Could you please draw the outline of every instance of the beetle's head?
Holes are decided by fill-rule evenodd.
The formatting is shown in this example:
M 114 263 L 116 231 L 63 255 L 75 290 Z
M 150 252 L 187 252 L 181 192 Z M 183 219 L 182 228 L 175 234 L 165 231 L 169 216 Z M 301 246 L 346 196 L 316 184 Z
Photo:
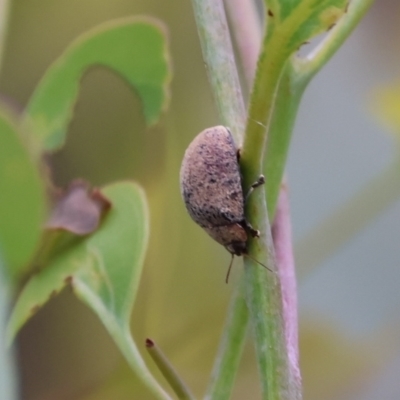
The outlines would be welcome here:
M 247 245 L 246 241 L 232 241 L 232 242 L 225 246 L 225 247 L 232 255 L 241 256 L 247 253 Z

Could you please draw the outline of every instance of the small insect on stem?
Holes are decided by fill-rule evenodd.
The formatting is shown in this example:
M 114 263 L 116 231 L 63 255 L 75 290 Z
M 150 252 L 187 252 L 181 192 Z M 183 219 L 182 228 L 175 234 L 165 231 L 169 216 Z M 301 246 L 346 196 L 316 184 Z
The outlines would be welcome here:
M 234 256 L 245 256 L 269 270 L 269 268 L 249 255 L 247 247 L 248 233 L 253 237 L 260 237 L 260 232 L 252 227 L 246 220 L 244 214 L 244 204 L 254 189 L 265 183 L 265 178 L 261 175 L 251 187 L 245 197 L 242 188 L 242 181 L 238 159 L 238 150 L 235 145 L 231 132 L 225 126 L 216 126 L 204 130 L 195 137 L 186 150 L 182 163 L 180 174 L 181 193 L 190 216 L 200 226 L 215 240 L 226 248 L 232 255 L 225 282 L 228 282 Z

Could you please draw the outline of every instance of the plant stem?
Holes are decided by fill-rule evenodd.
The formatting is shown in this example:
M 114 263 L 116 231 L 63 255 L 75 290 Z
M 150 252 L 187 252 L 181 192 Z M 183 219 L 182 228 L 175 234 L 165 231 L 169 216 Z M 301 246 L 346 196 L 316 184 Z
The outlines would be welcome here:
M 192 0 L 194 11 L 203 52 L 203 57 L 206 64 L 211 85 L 222 122 L 232 129 L 238 148 L 241 144 L 243 136 L 246 114 L 235 63 L 232 46 L 222 0 Z M 246 335 L 248 319 L 248 311 L 243 296 L 243 283 L 240 283 L 232 297 L 221 341 L 206 396 L 207 399 L 225 400 L 229 398 L 233 388 L 234 381 L 239 364 Z
M 194 400 L 194 397 L 186 385 L 175 370 L 165 355 L 155 343 L 150 339 L 146 339 L 146 347 L 148 352 L 159 369 L 167 381 L 173 389 L 177 396 L 181 400 Z
M 279 192 L 279 185 L 282 179 L 294 123 L 302 96 L 309 82 L 330 59 L 355 28 L 372 4 L 374 0 L 352 0 L 346 13 L 323 41 L 308 56 L 303 59 L 292 56 L 282 75 L 276 95 L 275 106 L 270 128 L 266 155 L 265 174 L 267 180 L 266 188 L 268 209 L 270 217 L 274 215 Z M 321 228 L 310 234 L 299 246 L 298 259 L 299 265 L 307 265 L 308 270 L 312 269 L 316 264 L 339 244 L 337 240 L 326 240 L 327 229 L 323 228 L 329 226 L 329 232 L 333 232 L 332 226 L 340 224 L 342 210 L 334 215 L 328 219 Z M 315 253 L 312 260 L 306 256 L 310 241 L 313 240 L 312 249 L 321 249 Z M 318 240 L 325 238 L 324 244 L 329 243 L 329 250 L 324 246 L 318 246 L 314 240 Z M 353 203 L 343 209 L 352 208 Z M 354 232 L 353 228 L 348 232 Z M 343 232 L 342 227 L 339 231 Z
M 270 217 L 274 215 L 280 184 L 282 178 L 292 131 L 299 104 L 303 93 L 309 81 L 329 59 L 351 32 L 373 1 L 353 1 L 346 15 L 331 32 L 315 52 L 304 60 L 298 60 L 293 56 L 282 71 L 286 55 L 279 50 L 279 40 L 273 41 L 274 37 L 269 31 L 265 33 L 263 46 L 264 50 L 259 60 L 258 72 L 251 99 L 245 139 L 242 154 L 242 168 L 244 172 L 244 183 L 249 186 L 258 174 L 263 164 L 264 148 L 267 147 L 267 154 L 264 169 L 267 180 L 266 190 Z M 261 221 L 263 211 L 261 199 L 250 199 L 249 208 L 254 200 L 253 211 L 247 214 L 252 224 Z M 255 298 L 256 293 L 250 289 L 248 295 L 254 306 L 259 306 L 258 313 L 274 299 L 268 296 Z M 273 255 L 271 249 L 255 249 L 253 254 L 251 245 L 250 252 L 254 258 L 265 260 L 262 256 Z M 259 359 L 259 364 L 261 371 L 268 366 L 268 361 Z M 261 335 L 268 333 L 268 327 L 261 328 L 261 322 L 257 321 Z M 279 282 L 275 282 L 274 295 L 279 296 Z M 258 277 L 252 276 L 248 279 L 255 285 Z M 282 395 L 285 392 L 283 376 L 281 382 Z M 267 286 L 274 285 L 272 278 Z M 277 320 L 274 328 L 280 328 Z M 294 391 L 299 395 L 299 391 L 293 386 Z M 279 383 L 275 381 L 278 392 Z M 278 363 L 284 363 L 283 358 Z M 260 343 L 260 352 L 263 344 Z M 262 287 L 258 281 L 258 287 Z M 269 241 L 267 236 L 267 247 Z M 289 391 L 291 390 L 289 381 Z
M 262 399 L 294 399 L 292 385 L 290 379 L 285 342 L 282 298 L 279 277 L 277 271 L 264 191 L 256 191 L 249 199 L 246 209 L 246 215 L 250 223 L 262 232 L 261 238 L 254 240 L 250 240 L 249 253 L 253 258 L 264 263 L 273 273 L 263 270 L 251 259 L 245 257 L 246 292 L 247 304 L 250 311 L 262 388 Z M 279 40 L 270 39 L 269 31 L 264 34 L 263 51 L 259 59 L 251 98 L 245 138 L 241 158 L 241 163 L 245 188 L 250 186 L 260 174 L 263 168 L 264 152 L 266 145 L 268 125 L 273 111 L 274 98 L 287 55 L 282 52 L 278 46 Z
M 154 398 L 158 400 L 172 400 L 168 393 L 162 388 L 150 372 L 145 364 L 135 343 L 132 338 L 129 326 L 122 328 L 116 321 L 112 321 L 108 325 L 113 328 L 111 329 L 107 326 L 117 344 L 129 365 L 143 383 L 148 389 Z M 103 323 L 107 324 L 103 319 Z M 115 329 L 116 325 L 119 328 Z
M 265 158 L 264 173 L 266 177 L 266 183 L 265 188 L 267 199 L 269 217 L 274 218 L 281 183 L 285 168 L 289 147 L 296 118 L 301 99 L 306 86 L 298 84 L 295 72 L 291 63 L 287 63 L 283 72 L 276 95 L 275 101 L 275 105 L 270 126 Z
M 288 355 L 289 363 L 289 370 L 290 378 L 293 383 L 293 391 L 291 399 L 301 399 L 301 376 L 299 366 L 298 333 L 297 293 L 297 286 L 292 241 L 291 223 L 288 194 L 289 193 L 285 182 L 281 186 L 276 214 L 272 228 L 272 232 L 276 257 L 282 288 L 283 309 L 286 345 L 286 351 Z
M 293 58 L 286 65 L 281 77 L 279 66 L 284 64 L 284 54 L 279 54 L 279 49 L 268 41 L 269 35 L 266 31 L 263 47 L 265 51 L 259 61 L 257 76 L 252 95 L 242 156 L 245 183 L 249 185 L 263 163 L 263 151 L 268 137 L 267 155 L 264 169 L 267 180 L 266 190 L 270 217 L 274 215 L 279 191 L 279 185 L 282 178 L 292 131 L 299 104 L 303 93 L 309 81 L 329 59 L 355 27 L 373 1 L 356 1 L 350 7 L 347 14 L 332 31 L 315 53 L 304 61 Z M 287 322 L 292 320 L 287 310 L 281 310 L 278 298 L 280 294 L 279 282 L 271 277 L 264 278 L 269 293 L 263 294 L 263 277 L 250 269 L 252 263 L 246 259 L 249 286 L 247 291 L 249 306 L 255 325 L 258 361 L 264 387 L 264 397 L 280 398 L 301 398 L 300 383 L 300 375 L 297 370 L 297 356 L 291 359 L 289 346 L 289 368 L 273 376 L 273 371 L 280 367 L 286 369 L 284 355 L 279 353 L 279 348 L 284 349 L 279 339 L 281 326 L 279 315 L 275 314 L 275 323 L 262 321 L 262 310 L 272 311 L 274 306 L 276 314 L 283 311 L 286 334 L 288 329 Z M 261 199 L 250 199 L 249 209 L 254 204 L 247 215 L 252 223 L 260 222 L 265 214 Z M 266 248 L 250 247 L 250 254 L 258 260 L 273 256 L 268 235 L 268 221 L 263 228 L 267 233 Z M 290 281 L 294 282 L 294 276 L 282 286 L 283 294 L 287 298 L 286 286 Z M 271 348 L 270 355 L 265 349 L 265 341 Z M 259 159 L 259 165 L 253 162 Z M 267 267 L 271 264 L 267 258 Z M 282 279 L 282 269 L 280 273 Z
M 355 28 L 372 5 L 375 0 L 352 0 L 349 4 L 348 9 L 346 13 L 333 28 L 326 37 L 308 56 L 303 59 L 297 59 L 297 67 L 305 86 L 310 80 L 326 63 L 340 47 Z
M 276 95 L 275 104 L 270 126 L 265 161 L 264 173 L 266 177 L 266 188 L 268 209 L 270 218 L 275 214 L 275 209 L 279 193 L 279 188 L 283 175 L 293 128 L 302 96 L 309 82 L 315 75 L 330 59 L 355 28 L 372 4 L 374 0 L 352 0 L 346 13 L 320 44 L 304 60 L 293 55 L 286 65 L 281 77 Z
M 291 245 L 290 220 L 286 189 L 285 185 L 281 188 L 281 181 L 284 171 L 292 131 L 303 91 L 296 84 L 295 77 L 291 64 L 287 63 L 280 81 L 276 95 L 273 114 L 269 130 L 264 171 L 266 178 L 266 190 L 268 209 L 271 219 L 275 216 L 274 226 L 274 231 L 279 232 L 284 236 L 285 240 L 274 240 L 274 246 L 277 252 L 277 267 L 281 284 L 282 314 L 285 340 L 285 352 L 288 357 L 286 369 L 288 385 L 287 389 L 291 400 L 301 398 L 301 380 L 298 362 L 297 341 L 297 301 L 295 269 Z M 281 189 L 280 210 L 275 217 L 278 197 Z M 275 289 L 277 297 L 280 292 L 279 287 Z M 269 300 L 276 303 L 277 299 Z M 275 325 L 279 328 L 279 321 Z
M 266 189 L 270 216 L 274 215 L 291 135 L 300 100 L 309 81 L 347 37 L 371 3 L 371 0 L 353 0 L 347 15 L 347 22 L 340 21 L 324 42 L 326 47 L 321 47 L 314 60 L 299 60 L 293 57 L 288 61 L 289 54 L 285 53 L 279 35 L 271 35 L 276 25 L 270 22 L 264 37 L 263 52 L 260 58 L 247 121 L 246 134 L 241 155 L 241 164 L 245 190 L 257 179 L 262 170 L 268 175 Z M 264 398 L 283 399 L 301 399 L 297 357 L 288 357 L 284 333 L 293 332 L 287 325 L 288 309 L 283 307 L 281 290 L 278 274 L 273 274 L 261 269 L 252 260 L 245 258 L 245 280 L 247 304 L 251 313 Z M 222 120 L 234 129 L 236 141 L 240 145 L 244 116 L 238 81 L 221 1 L 193 0 L 204 56 Z M 247 314 L 239 290 L 231 303 L 230 310 L 207 398 L 228 398 L 238 365 L 239 355 L 229 360 L 235 348 L 241 352 L 246 330 L 237 321 L 247 324 Z M 276 270 L 274 252 L 265 198 L 260 190 L 251 196 L 246 208 L 246 216 L 264 235 L 258 240 L 250 240 L 249 254 L 257 260 L 262 260 L 271 270 Z M 234 25 L 240 20 L 239 2 L 236 7 L 227 5 Z M 247 82 L 251 80 L 250 66 L 253 60 L 243 65 Z M 240 53 L 254 40 L 247 37 L 238 46 Z M 239 110 L 239 123 L 236 118 L 230 122 L 234 108 Z M 227 63 L 221 61 L 217 53 L 223 54 Z M 217 387 L 221 397 L 214 397 Z M 226 366 L 229 372 L 223 373 L 222 366 Z M 264 164 L 264 152 L 266 147 L 267 157 Z M 244 30 L 248 35 L 255 30 Z M 235 107 L 225 103 L 235 102 Z M 284 284 L 290 286 L 290 279 Z M 225 80 L 227 87 L 221 84 Z
M 246 113 L 243 101 L 238 75 L 235 64 L 234 55 L 222 0 L 192 0 L 193 7 L 195 16 L 203 54 L 203 58 L 205 62 L 209 78 L 222 123 L 230 128 L 232 132 L 238 147 L 240 147 L 243 137 L 245 123 Z
M 206 395 L 204 400 L 221 400 L 230 398 L 233 388 L 234 381 L 239 364 L 246 336 L 248 321 L 248 310 L 243 296 L 244 290 L 244 282 L 242 279 L 236 288 L 230 303 L 222 337 L 220 343 Z
M 286 185 L 280 185 L 286 161 L 288 148 L 301 95 L 301 91 L 294 91 L 299 97 L 292 96 L 293 77 L 291 64 L 287 64 L 280 81 L 274 107 L 267 146 L 265 173 L 267 182 L 265 186 L 267 194 L 272 194 L 267 200 L 269 215 L 274 221 L 272 230 L 277 259 L 277 265 L 282 287 L 283 309 L 286 343 L 286 350 L 289 360 L 289 373 L 294 383 L 292 398 L 301 398 L 301 379 L 299 367 L 298 348 L 297 295 L 295 269 L 292 246 L 289 205 Z M 253 74 L 246 70 L 251 68 L 255 69 L 261 36 L 260 23 L 256 18 L 254 4 L 248 1 L 228 0 L 226 6 L 231 19 L 240 57 L 248 85 L 252 83 Z M 280 188 L 279 204 L 276 217 L 274 219 L 277 197 Z M 251 37 L 243 38 L 243 33 L 247 33 Z M 250 24 L 252 29 L 240 26 Z M 269 199 L 273 199 L 272 208 Z

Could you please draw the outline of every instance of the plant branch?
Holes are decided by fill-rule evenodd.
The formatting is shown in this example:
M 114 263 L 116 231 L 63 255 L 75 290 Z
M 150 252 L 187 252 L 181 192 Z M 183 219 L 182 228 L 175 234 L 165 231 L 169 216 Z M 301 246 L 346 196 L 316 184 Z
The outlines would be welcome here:
M 222 337 L 219 346 L 211 377 L 205 398 L 205 400 L 222 400 L 230 398 L 233 388 L 234 380 L 236 375 L 245 341 L 248 323 L 248 310 L 243 296 L 244 290 L 243 279 L 233 293 L 226 320 Z
M 256 191 L 249 199 L 246 209 L 246 215 L 250 223 L 262 232 L 261 238 L 254 240 L 250 240 L 249 254 L 255 259 L 263 262 L 273 273 L 263 270 L 251 259 L 245 258 L 246 295 L 254 332 L 256 352 L 262 387 L 263 399 L 295 399 L 293 384 L 290 380 L 288 358 L 285 347 L 283 312 L 282 298 L 279 277 L 277 271 L 265 196 L 263 191 Z M 264 159 L 264 150 L 266 146 L 268 126 L 272 115 L 275 95 L 283 68 L 288 55 L 281 51 L 278 46 L 279 40 L 274 39 L 267 30 L 264 35 L 263 50 L 258 62 L 257 71 L 251 97 L 245 138 L 241 155 L 241 163 L 245 188 L 250 186 L 260 174 L 263 169 Z
M 281 280 L 283 304 L 283 314 L 286 342 L 286 350 L 289 360 L 289 372 L 294 382 L 294 398 L 301 398 L 301 379 L 298 354 L 298 334 L 296 278 L 292 244 L 289 203 L 286 183 L 281 187 L 282 177 L 286 162 L 288 148 L 302 92 L 293 90 L 294 76 L 292 66 L 288 62 L 278 87 L 267 146 L 266 155 L 265 175 L 267 180 L 265 187 L 268 195 L 267 201 L 270 218 L 274 220 L 272 231 L 277 260 L 277 266 Z M 261 38 L 260 22 L 255 14 L 254 3 L 250 1 L 228 0 L 226 6 L 232 23 L 239 54 L 248 86 L 251 85 L 257 60 Z M 280 191 L 278 207 L 275 217 L 275 210 L 279 192 Z M 252 29 L 241 28 L 241 25 L 250 25 Z M 254 71 L 248 71 L 251 67 Z
M 250 103 L 245 138 L 241 154 L 241 165 L 245 190 L 256 180 L 262 170 L 266 173 L 267 179 L 266 189 L 270 216 L 274 215 L 288 150 L 291 135 L 300 100 L 308 82 L 346 38 L 361 17 L 361 7 L 365 11 L 367 7 L 358 0 L 354 0 L 356 11 L 350 7 L 347 17 L 347 22 L 340 21 L 326 39 L 327 47 L 316 56 L 314 64 L 307 60 L 300 60 L 290 55 L 281 42 L 287 33 L 285 29 L 274 35 L 276 24 L 269 19 L 265 35 Z M 285 399 L 296 399 L 301 398 L 297 359 L 297 346 L 292 343 L 292 357 L 289 349 L 288 358 L 284 332 L 294 332 L 287 325 L 290 311 L 283 303 L 278 274 L 271 274 L 261 269 L 251 259 L 245 258 L 245 280 L 247 303 L 251 313 L 264 398 Z M 217 77 L 211 70 L 210 65 L 223 70 L 215 54 L 221 51 L 221 36 L 230 44 L 222 47 L 232 52 L 224 14 L 220 2 L 212 4 L 208 1 L 193 0 L 197 22 L 204 30 L 199 28 L 205 61 L 209 69 L 211 80 L 223 122 L 230 119 L 223 102 L 237 101 L 237 97 L 231 97 L 229 90 L 222 94 L 219 79 L 224 80 L 228 75 L 224 72 Z M 275 270 L 275 259 L 265 199 L 261 191 L 257 191 L 251 196 L 246 208 L 246 215 L 251 223 L 264 234 L 259 240 L 250 240 L 249 254 L 257 260 L 261 260 L 271 269 Z M 245 330 L 241 330 L 242 336 L 239 340 L 230 329 L 234 316 L 247 323 L 247 315 L 239 292 L 232 302 L 224 336 L 213 375 L 214 388 L 226 378 L 221 379 L 221 362 L 233 348 L 231 340 L 235 337 L 240 349 L 243 343 Z M 239 54 L 244 58 L 242 53 L 249 50 L 246 46 L 256 46 L 258 42 L 254 29 L 238 30 L 254 37 L 243 38 L 238 44 Z M 245 21 L 238 4 L 234 5 L 226 2 L 236 31 L 239 23 Z M 252 79 L 251 63 L 255 61 L 250 59 L 247 63 L 243 63 L 245 76 L 248 82 Z M 218 18 L 226 28 L 214 30 L 212 16 L 217 14 L 216 10 L 221 13 Z M 234 371 L 230 373 L 230 381 L 233 382 L 233 375 L 236 371 L 239 358 L 235 357 Z M 284 300 L 287 296 L 286 288 L 282 288 Z M 286 280 L 284 274 L 279 270 L 280 279 Z M 211 34 L 207 36 L 203 32 L 209 28 Z M 233 63 L 231 71 L 237 76 Z M 265 148 L 267 153 L 266 162 L 264 156 Z M 284 284 L 290 286 L 290 279 Z M 294 267 L 288 262 L 292 272 Z M 249 49 L 254 52 L 254 47 Z
M 243 137 L 246 113 L 240 87 L 238 75 L 234 59 L 233 51 L 222 0 L 192 0 L 193 7 L 196 19 L 204 59 L 217 106 L 223 123 L 230 127 L 235 137 L 236 145 L 240 147 Z M 238 368 L 246 335 L 248 319 L 248 311 L 243 296 L 243 284 L 235 290 L 230 303 L 227 319 L 206 396 L 207 399 L 216 399 L 221 400 L 229 398 L 233 388 L 234 381 Z
M 264 171 L 267 181 L 266 188 L 268 209 L 270 218 L 274 215 L 279 192 L 279 186 L 283 176 L 292 132 L 302 96 L 308 84 L 313 77 L 330 59 L 355 28 L 372 4 L 374 0 L 352 0 L 346 13 L 318 46 L 307 56 L 303 59 L 293 55 L 283 71 L 276 94 L 275 105 L 270 127 L 266 153 Z
M 294 385 L 293 399 L 297 399 L 301 398 L 301 377 L 299 365 L 298 332 L 297 289 L 295 267 L 292 243 L 292 238 L 290 212 L 287 184 L 283 183 L 281 187 L 276 214 L 272 228 L 272 232 L 276 257 L 282 288 L 283 309 L 285 332 L 286 346 L 289 362 L 289 372 Z
M 272 219 L 275 214 L 276 207 L 281 184 L 285 168 L 290 143 L 299 106 L 305 87 L 298 84 L 295 72 L 291 63 L 287 63 L 281 77 L 275 99 L 275 104 L 269 131 L 265 158 L 264 173 L 266 177 L 266 183 L 265 188 L 267 199 L 269 217 Z
M 194 397 L 187 386 L 180 377 L 169 361 L 165 355 L 155 343 L 150 339 L 146 339 L 146 347 L 151 357 L 157 366 L 164 377 L 173 389 L 179 400 L 194 400 Z
M 246 114 L 240 87 L 239 79 L 235 63 L 233 50 L 222 0 L 192 0 L 193 7 L 195 16 L 203 54 L 203 58 L 205 62 L 209 78 L 222 123 L 230 128 L 234 136 L 237 146 L 240 147 L 243 137 Z
M 154 397 L 154 399 L 161 400 L 172 400 L 168 393 L 162 388 L 150 372 L 145 364 L 135 343 L 132 338 L 129 326 L 125 327 L 121 327 L 115 321 L 109 325 L 115 327 L 109 331 L 111 331 L 114 339 L 119 347 L 126 360 L 132 369 Z M 118 329 L 114 328 L 118 325 Z
M 296 60 L 296 66 L 305 86 L 310 80 L 329 60 L 340 47 L 352 32 L 372 5 L 375 0 L 351 0 L 346 13 L 332 29 L 323 41 L 305 58 Z

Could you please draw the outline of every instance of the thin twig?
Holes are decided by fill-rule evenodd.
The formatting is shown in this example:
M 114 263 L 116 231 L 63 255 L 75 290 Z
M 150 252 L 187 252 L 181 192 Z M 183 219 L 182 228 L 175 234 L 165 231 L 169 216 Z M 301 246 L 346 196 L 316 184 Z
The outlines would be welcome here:
M 180 400 L 194 400 L 194 397 L 187 386 L 176 371 L 165 355 L 157 345 L 150 339 L 146 339 L 146 348 L 149 354 L 157 366 L 164 377 L 170 385 Z

